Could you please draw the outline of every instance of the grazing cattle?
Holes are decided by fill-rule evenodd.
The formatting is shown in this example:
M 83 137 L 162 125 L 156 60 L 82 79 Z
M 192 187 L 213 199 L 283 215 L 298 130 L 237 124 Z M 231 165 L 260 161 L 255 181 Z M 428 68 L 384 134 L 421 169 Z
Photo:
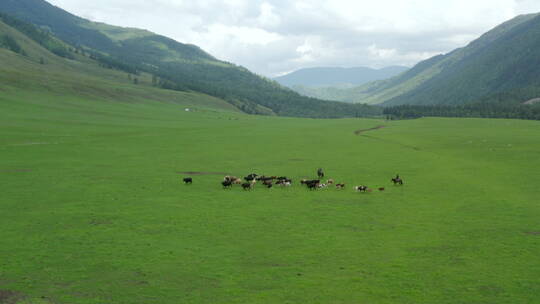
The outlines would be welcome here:
M 306 185 L 309 188 L 307 189 L 313 190 L 318 188 L 320 183 L 320 180 L 303 180 L 302 183 Z
M 291 186 L 292 184 L 292 180 L 290 179 L 278 179 L 275 184 L 277 185 L 284 186 Z
M 268 180 L 263 180 L 262 184 L 266 186 L 267 186 L 267 187 L 272 185 L 272 180 L 270 179 L 266 179 Z
M 301 182 L 301 184 L 309 185 L 310 184 L 316 183 L 316 184 L 320 183 L 320 180 L 310 180 L 302 179 Z
M 276 183 L 277 184 L 281 183 L 286 182 L 292 183 L 292 179 L 290 179 L 286 177 L 282 176 L 283 177 L 278 177 Z
M 239 179 L 235 176 L 225 176 L 224 179 L 224 181 L 231 181 L 231 182 L 236 180 Z
M 241 185 L 242 183 L 242 179 L 238 178 L 237 178 L 231 182 L 234 184 L 236 184 Z
M 333 184 L 334 184 L 334 180 L 333 179 L 329 179 L 329 181 L 328 179 L 326 183 L 330 185 Z
M 268 182 L 268 181 L 271 182 L 277 178 L 274 176 L 269 177 L 263 176 L 259 177 L 256 178 L 257 181 Z
M 315 190 L 317 189 L 319 184 L 317 183 L 308 183 L 307 186 L 309 190 Z
M 319 178 L 320 179 L 324 177 L 324 172 L 322 168 L 320 168 L 317 170 L 317 174 Z
M 318 188 L 326 188 L 328 185 L 324 183 L 320 184 L 318 184 Z
M 271 183 L 267 184 L 264 185 L 269 189 L 273 187 L 273 184 Z
M 391 179 L 391 180 L 394 184 L 395 185 L 400 184 L 398 185 L 403 185 L 403 180 L 399 177 L 399 173 L 397 176 L 396 174 L 396 177 Z
M 185 177 L 187 178 L 183 178 L 183 182 L 186 184 L 192 184 L 193 180 L 191 177 Z
M 354 187 L 355 190 L 359 192 L 366 192 L 368 191 L 368 187 L 366 186 L 360 185 L 362 186 L 358 186 Z
M 345 188 L 345 184 L 343 183 L 338 183 L 337 185 L 336 183 L 336 188 L 339 189 L 344 189 Z
M 224 189 L 225 188 L 231 188 L 233 183 L 233 182 L 229 180 L 225 180 L 221 183 Z
M 253 173 L 243 178 L 247 181 L 250 182 L 254 180 L 256 180 L 256 179 L 258 175 Z
M 256 180 L 254 179 L 252 180 L 250 181 L 252 182 L 248 182 L 244 183 L 241 185 L 244 190 L 251 190 L 256 183 Z
M 384 187 L 381 187 L 377 189 L 382 192 L 383 191 L 385 191 L 385 188 Z

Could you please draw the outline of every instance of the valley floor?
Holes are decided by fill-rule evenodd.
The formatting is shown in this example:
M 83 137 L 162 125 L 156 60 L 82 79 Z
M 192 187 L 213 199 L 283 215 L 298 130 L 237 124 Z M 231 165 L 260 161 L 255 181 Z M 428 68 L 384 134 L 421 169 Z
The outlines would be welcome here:
M 540 123 L 532 121 L 473 119 L 425 119 L 390 122 L 366 119 L 321 120 L 250 116 L 231 111 L 225 106 L 200 106 L 186 95 L 175 102 L 125 102 L 99 101 L 89 98 L 4 91 L 0 98 L 0 211 L 0 303 L 427 303 L 535 303 L 540 297 L 540 206 L 537 199 L 540 195 Z M 293 187 L 268 189 L 258 186 L 252 191 L 222 189 L 220 183 L 225 173 L 242 176 L 252 172 L 270 175 L 287 175 L 295 180 Z M 348 184 L 342 192 L 332 188 L 310 191 L 297 183 L 302 178 L 312 178 L 321 166 L 329 178 Z M 352 186 L 364 184 L 374 188 L 385 187 L 385 192 L 355 193 Z M 399 172 L 406 185 L 394 188 L 389 179 Z M 189 171 L 195 182 L 189 186 L 180 183 Z M 381 125 L 385 128 L 354 133 Z

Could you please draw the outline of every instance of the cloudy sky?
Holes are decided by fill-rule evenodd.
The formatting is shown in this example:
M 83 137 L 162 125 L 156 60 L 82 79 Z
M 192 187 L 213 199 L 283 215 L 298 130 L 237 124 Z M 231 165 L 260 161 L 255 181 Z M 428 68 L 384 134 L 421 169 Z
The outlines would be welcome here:
M 191 43 L 199 46 L 217 58 L 242 65 L 257 73 L 267 76 L 275 76 L 301 68 L 321 66 L 339 66 L 343 67 L 366 66 L 377 68 L 394 65 L 404 65 L 411 66 L 423 59 L 461 47 L 497 25 L 520 14 L 540 12 L 540 0 L 333 0 L 91 0 L 46 0 L 51 3 L 87 19 L 122 26 L 142 28 L 164 35 L 185 43 Z

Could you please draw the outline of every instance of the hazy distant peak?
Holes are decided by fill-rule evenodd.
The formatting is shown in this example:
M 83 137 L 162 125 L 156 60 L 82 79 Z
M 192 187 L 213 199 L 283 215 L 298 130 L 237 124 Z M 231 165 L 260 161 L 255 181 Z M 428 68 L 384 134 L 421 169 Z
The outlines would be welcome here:
M 339 67 L 316 67 L 301 69 L 291 73 L 276 78 L 274 79 L 283 85 L 291 87 L 299 85 L 304 86 L 338 86 L 346 84 L 359 85 L 372 81 L 386 79 L 397 75 L 407 70 L 407 67 L 399 66 L 384 67 L 386 68 L 376 69 L 365 67 L 353 67 L 349 68 Z

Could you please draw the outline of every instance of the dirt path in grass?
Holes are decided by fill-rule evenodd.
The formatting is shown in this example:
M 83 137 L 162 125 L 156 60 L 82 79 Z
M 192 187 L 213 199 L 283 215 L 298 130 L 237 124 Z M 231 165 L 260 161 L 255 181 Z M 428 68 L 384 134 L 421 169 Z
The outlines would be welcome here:
M 384 125 L 380 125 L 372 128 L 366 129 L 360 129 L 355 131 L 354 133 L 357 135 L 359 135 L 365 132 L 367 132 L 381 129 L 387 127 Z
M 418 151 L 420 150 L 420 148 L 415 146 L 408 145 L 398 142 L 390 140 L 380 138 L 363 134 L 363 133 L 378 130 L 387 127 L 384 125 L 380 125 L 372 128 L 356 130 L 354 133 L 359 136 L 361 135 L 362 136 L 368 138 L 385 142 L 398 145 L 400 146 Z
M 33 171 L 34 170 L 28 169 L 0 169 L 0 173 L 28 173 Z M 0 303 L 2 303 L 1 301 Z
M 19 303 L 19 299 L 20 301 L 23 297 L 23 295 L 21 293 L 9 290 L 0 290 L 0 303 L 11 304 Z

